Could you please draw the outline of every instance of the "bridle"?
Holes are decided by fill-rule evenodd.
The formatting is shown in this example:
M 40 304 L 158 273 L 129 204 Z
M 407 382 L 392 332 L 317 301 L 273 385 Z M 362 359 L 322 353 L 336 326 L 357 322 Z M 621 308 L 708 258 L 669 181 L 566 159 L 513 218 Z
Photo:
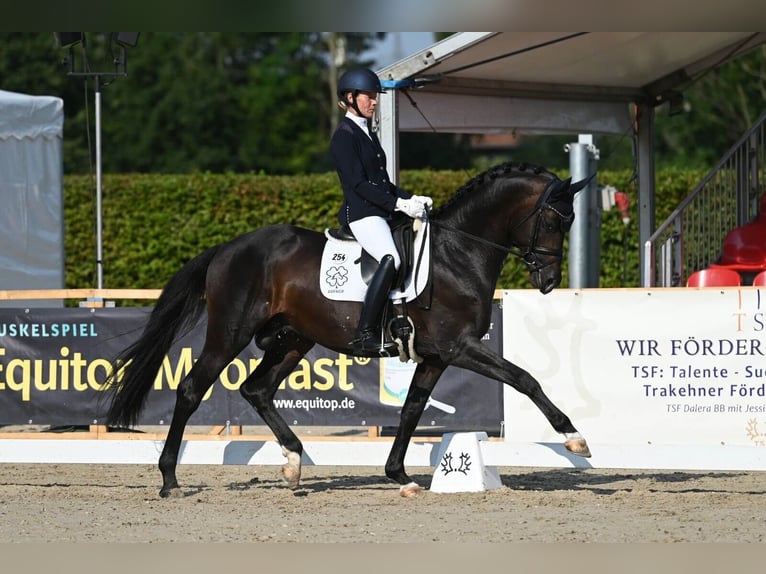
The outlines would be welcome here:
M 574 218 L 574 214 L 566 215 L 549 203 L 554 190 L 562 188 L 564 184 L 568 185 L 568 181 L 555 180 L 550 182 L 543 193 L 538 199 L 533 210 L 511 227 L 511 231 L 517 229 L 531 218 L 536 217 L 530 241 L 525 245 L 514 244 L 509 247 L 488 240 L 442 222 L 436 221 L 430 221 L 431 224 L 454 232 L 477 242 L 519 257 L 524 261 L 530 272 L 537 272 L 550 265 L 561 260 L 563 256 L 563 248 L 553 249 L 537 245 L 544 210 L 554 211 L 561 221 L 562 229 L 568 229 Z M 557 259 L 544 263 L 539 261 L 538 256 L 553 257 Z

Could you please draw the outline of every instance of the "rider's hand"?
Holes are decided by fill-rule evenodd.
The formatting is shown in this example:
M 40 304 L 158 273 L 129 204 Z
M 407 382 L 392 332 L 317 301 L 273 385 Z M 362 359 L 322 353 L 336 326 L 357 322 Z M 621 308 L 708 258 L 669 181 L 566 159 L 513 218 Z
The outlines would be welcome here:
M 398 198 L 396 201 L 395 211 L 400 211 L 412 218 L 424 218 L 426 210 L 424 204 L 414 198 L 406 199 Z
M 418 200 L 419 201 L 424 205 L 427 210 L 430 210 L 433 206 L 433 201 L 431 197 L 427 196 L 412 195 L 412 199 Z

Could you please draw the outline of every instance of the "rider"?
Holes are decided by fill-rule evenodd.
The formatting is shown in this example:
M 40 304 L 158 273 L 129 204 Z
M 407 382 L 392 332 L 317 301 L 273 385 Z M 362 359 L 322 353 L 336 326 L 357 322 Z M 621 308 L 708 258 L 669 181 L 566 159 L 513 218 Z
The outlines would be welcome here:
M 338 105 L 346 114 L 331 138 L 330 151 L 343 191 L 343 202 L 338 214 L 340 226 L 348 226 L 361 247 L 376 259 L 379 265 L 368 287 L 352 347 L 356 353 L 391 355 L 396 349 L 396 343 L 382 343 L 378 336 L 380 316 L 397 271 L 401 263 L 389 226 L 395 211 L 400 211 L 412 218 L 422 218 L 426 209 L 434 205 L 431 197 L 414 195 L 390 182 L 386 169 L 386 155 L 375 133 L 371 129 L 371 121 L 378 103 L 378 94 L 382 92 L 380 80 L 374 72 L 363 67 L 347 70 L 340 78 L 337 85 Z

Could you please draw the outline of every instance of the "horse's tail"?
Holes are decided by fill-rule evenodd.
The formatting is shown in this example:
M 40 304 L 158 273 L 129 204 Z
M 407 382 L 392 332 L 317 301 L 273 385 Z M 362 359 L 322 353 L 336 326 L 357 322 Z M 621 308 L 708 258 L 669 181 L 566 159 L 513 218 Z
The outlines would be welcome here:
M 194 326 L 205 308 L 205 282 L 207 270 L 219 246 L 215 246 L 205 251 L 188 262 L 173 276 L 164 288 L 139 339 L 120 353 L 113 363 L 113 370 L 106 380 L 107 391 L 111 396 L 106 418 L 108 426 L 131 427 L 136 424 L 163 360 L 181 329 Z

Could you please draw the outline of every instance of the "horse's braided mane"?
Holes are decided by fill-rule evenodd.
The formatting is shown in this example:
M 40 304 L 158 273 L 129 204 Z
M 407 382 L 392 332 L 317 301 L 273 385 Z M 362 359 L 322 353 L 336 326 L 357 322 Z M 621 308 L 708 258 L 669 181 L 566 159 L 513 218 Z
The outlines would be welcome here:
M 558 178 L 555 174 L 540 166 L 521 162 L 507 162 L 492 167 L 481 173 L 475 176 L 458 189 L 456 193 L 444 204 L 435 211 L 440 211 L 458 201 L 465 195 L 478 187 L 485 185 L 487 181 L 495 180 L 502 177 L 511 177 L 518 174 L 529 173 L 536 175 L 548 175 L 552 178 Z

